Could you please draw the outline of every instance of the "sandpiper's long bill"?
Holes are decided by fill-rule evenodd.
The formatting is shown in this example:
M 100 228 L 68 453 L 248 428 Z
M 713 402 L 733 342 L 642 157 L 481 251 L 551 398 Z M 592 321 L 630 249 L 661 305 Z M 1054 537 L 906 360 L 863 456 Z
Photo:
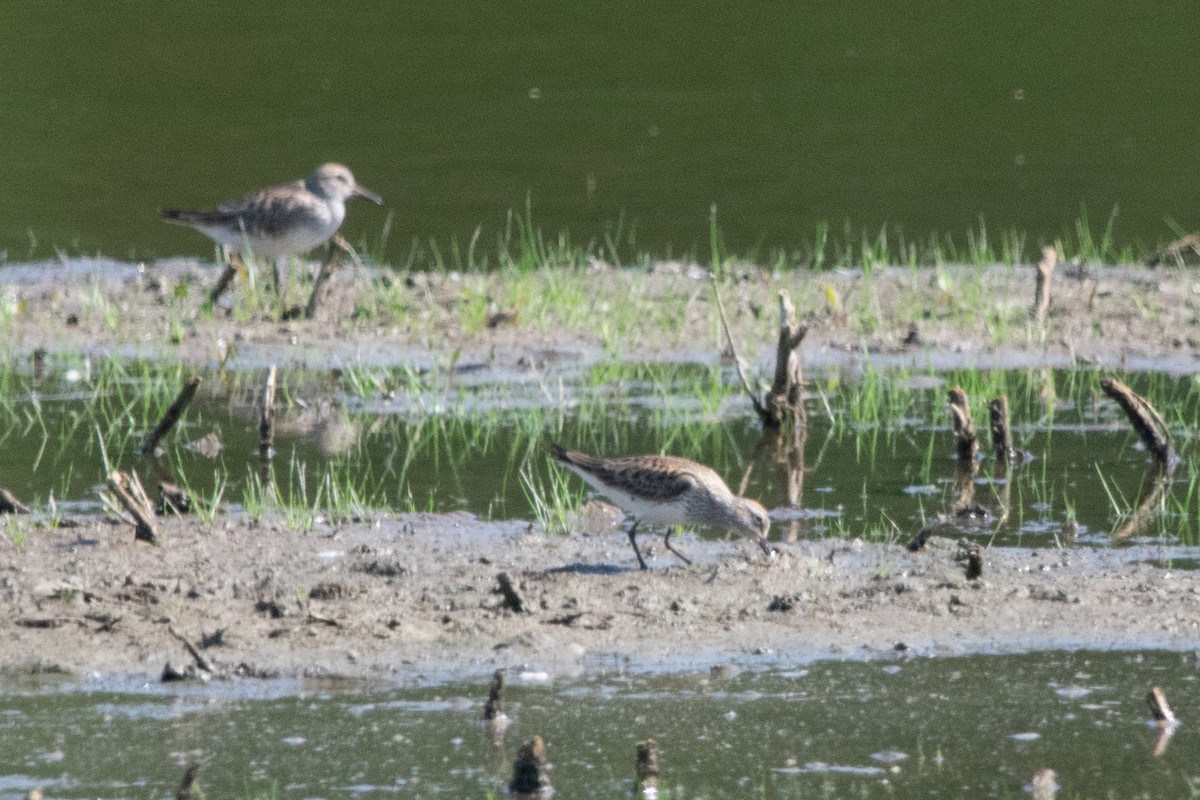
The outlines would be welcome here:
M 754 540 L 769 558 L 772 554 L 767 542 L 770 522 L 766 509 L 754 500 L 734 495 L 720 476 L 710 468 L 686 458 L 655 455 L 644 455 L 615 458 L 598 458 L 551 443 L 550 450 L 552 458 L 581 477 L 599 493 L 607 497 L 636 519 L 628 534 L 642 570 L 648 568 L 635 541 L 639 522 L 667 525 L 664 546 L 687 564 L 692 562 L 671 544 L 670 539 L 674 525 L 691 524 L 711 525 L 735 531 Z
M 379 195 L 357 183 L 351 171 L 342 164 L 327 163 L 319 166 L 305 179 L 252 192 L 239 199 L 222 203 L 212 210 L 198 211 L 170 209 L 161 212 L 165 221 L 194 228 L 218 243 L 240 253 L 250 250 L 254 255 L 271 260 L 306 253 L 332 238 L 344 220 L 346 199 L 356 196 L 364 197 L 378 204 L 383 203 Z

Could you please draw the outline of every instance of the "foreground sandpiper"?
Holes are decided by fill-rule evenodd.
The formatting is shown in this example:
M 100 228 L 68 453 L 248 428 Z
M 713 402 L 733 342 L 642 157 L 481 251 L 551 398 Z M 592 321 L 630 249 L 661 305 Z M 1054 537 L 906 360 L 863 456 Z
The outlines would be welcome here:
M 200 211 L 169 209 L 161 212 L 164 220 L 194 228 L 219 244 L 244 255 L 247 251 L 276 263 L 276 277 L 278 290 L 278 260 L 308 252 L 332 238 L 337 232 L 345 217 L 345 200 L 355 196 L 364 197 L 378 204 L 383 203 L 379 195 L 357 183 L 351 171 L 341 164 L 328 163 L 319 166 L 305 179 L 252 192 L 239 199 L 222 203 L 212 210 Z
M 601 494 L 612 500 L 636 520 L 627 534 L 642 569 L 648 569 L 635 540 L 639 522 L 668 525 L 664 541 L 665 547 L 689 565 L 693 563 L 670 543 L 674 525 L 692 524 L 710 525 L 736 531 L 754 540 L 769 558 L 772 554 L 766 538 L 771 524 L 765 507 L 753 500 L 736 496 L 716 472 L 701 464 L 682 457 L 651 455 L 632 456 L 617 458 L 598 458 L 551 443 L 551 456 L 555 461 L 576 473 Z

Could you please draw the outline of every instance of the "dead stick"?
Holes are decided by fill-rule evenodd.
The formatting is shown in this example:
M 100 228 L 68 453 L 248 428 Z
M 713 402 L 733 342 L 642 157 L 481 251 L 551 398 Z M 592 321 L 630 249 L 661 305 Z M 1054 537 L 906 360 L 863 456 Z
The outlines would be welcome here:
M 1009 420 L 1009 407 L 1006 395 L 1002 395 L 989 402 L 990 428 L 995 456 L 998 462 L 1006 464 L 1012 459 L 1014 453 Z
M 978 452 L 978 442 L 966 392 L 960 387 L 955 387 L 948 392 L 948 400 L 950 408 L 952 414 L 957 456 L 960 461 L 973 460 Z
M 215 674 L 217 670 L 214 666 L 198 649 L 191 641 L 177 631 L 172 626 L 168 626 L 168 632 L 182 644 L 191 656 L 199 668 L 207 672 Z
M 122 505 L 135 520 L 135 540 L 147 541 L 152 544 L 157 544 L 157 532 L 153 512 L 148 503 L 143 505 L 135 496 L 137 492 L 133 487 L 133 478 L 119 471 L 114 471 L 107 477 L 107 485 Z M 140 482 L 136 485 L 140 488 Z
M 779 294 L 780 329 L 777 345 L 775 374 L 773 384 L 765 404 L 769 416 L 763 419 L 764 426 L 778 428 L 786 421 L 805 423 L 806 415 L 802 400 L 803 373 L 800 358 L 797 350 L 807 334 L 808 327 L 796 320 L 794 306 L 787 292 L 782 290 Z
M 231 259 L 227 264 L 219 278 L 209 294 L 208 301 L 208 305 L 215 307 L 221 298 L 227 290 L 236 276 L 239 270 L 238 264 Z
M 1146 699 L 1154 720 L 1161 725 L 1173 725 L 1177 723 L 1177 719 L 1168 704 L 1163 691 L 1160 687 L 1154 686 L 1149 692 Z
M 277 370 L 276 365 L 272 364 L 269 369 L 263 396 L 263 404 L 260 421 L 260 459 L 267 460 L 272 459 L 274 452 L 273 445 L 275 409 L 276 382 Z
M 1057 263 L 1057 249 L 1052 246 L 1042 247 L 1042 258 L 1037 267 L 1037 272 L 1035 296 L 1035 302 L 1033 312 L 1035 319 L 1040 323 L 1044 322 L 1049 310 L 1051 300 L 1050 293 L 1051 278 Z
M 1167 427 L 1161 416 L 1146 399 L 1115 378 L 1108 378 L 1101 381 L 1101 387 L 1108 396 L 1120 405 L 1125 412 L 1132 426 L 1142 440 L 1145 446 L 1159 464 L 1169 468 L 1172 455 L 1171 444 Z
M 500 591 L 504 598 L 503 605 L 516 613 L 523 613 L 526 609 L 525 601 L 521 593 L 520 583 L 505 572 L 500 572 L 497 577 Z
M 304 319 L 312 319 L 315 315 L 325 284 L 334 271 L 337 265 L 337 257 L 339 250 L 347 252 L 353 257 L 355 256 L 353 249 L 340 233 L 335 233 L 331 239 L 328 253 L 322 263 L 314 280 L 312 291 L 304 312 Z
M 201 378 L 193 375 L 184 386 L 161 420 L 139 449 L 140 453 L 144 455 L 153 454 L 159 442 L 179 420 L 192 400 L 201 382 Z
M 504 714 L 503 707 L 503 693 L 506 671 L 502 668 L 498 668 L 494 673 L 487 700 L 484 708 L 483 717 L 484 721 L 493 721 Z
M 738 355 L 719 289 L 718 277 L 715 272 L 710 275 L 721 321 L 742 387 L 752 403 L 754 408 L 761 420 L 765 421 L 768 417 L 768 413 L 752 387 L 744 372 L 741 360 Z
M 636 743 L 636 764 L 637 786 L 635 796 L 642 798 L 653 797 L 657 796 L 657 787 L 660 774 L 656 739 L 650 738 Z
M 195 786 L 198 774 L 199 768 L 198 764 L 193 763 L 188 765 L 176 795 L 176 800 L 192 800 L 195 795 Z
M 15 497 L 13 493 L 7 489 L 0 487 L 0 513 L 12 513 L 26 514 L 30 513 L 30 509 Z
M 540 795 L 550 788 L 550 782 L 545 770 L 545 744 L 540 736 L 536 735 L 520 748 L 514 761 L 512 780 L 509 785 L 509 792 L 518 797 L 524 797 Z

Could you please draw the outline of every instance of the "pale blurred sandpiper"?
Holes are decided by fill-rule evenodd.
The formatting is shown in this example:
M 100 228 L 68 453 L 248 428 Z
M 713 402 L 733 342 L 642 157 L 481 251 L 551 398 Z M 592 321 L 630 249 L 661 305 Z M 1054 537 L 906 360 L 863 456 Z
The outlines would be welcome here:
M 670 543 L 674 525 L 693 524 L 709 525 L 735 531 L 754 540 L 769 558 L 773 554 L 766 539 L 771 524 L 766 509 L 756 501 L 734 495 L 719 475 L 708 467 L 685 458 L 669 456 L 645 455 L 614 458 L 599 458 L 551 444 L 551 455 L 555 461 L 576 473 L 601 494 L 609 498 L 636 519 L 627 533 L 642 569 L 648 569 L 635 540 L 639 522 L 667 525 L 664 546 L 687 564 L 693 563 Z
M 170 209 L 161 212 L 165 221 L 194 228 L 219 244 L 243 255 L 249 252 L 275 263 L 277 287 L 280 259 L 308 252 L 335 236 L 345 217 L 345 200 L 355 196 L 364 197 L 378 204 L 383 202 L 378 194 L 358 184 L 350 170 L 341 164 L 327 163 L 319 166 L 305 179 L 252 192 L 239 199 L 222 203 L 212 210 L 198 211 Z

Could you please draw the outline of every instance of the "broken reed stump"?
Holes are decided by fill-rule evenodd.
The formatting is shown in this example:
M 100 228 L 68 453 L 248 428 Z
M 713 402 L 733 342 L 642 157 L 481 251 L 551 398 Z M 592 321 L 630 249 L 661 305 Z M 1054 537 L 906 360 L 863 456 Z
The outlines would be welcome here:
M 1057 775 L 1053 769 L 1043 768 L 1034 774 L 1028 787 L 1033 800 L 1055 800 L 1059 787 L 1057 780 Z
M 496 578 L 499 585 L 499 591 L 503 598 L 502 606 L 511 610 L 516 613 L 522 613 L 526 610 L 527 605 L 521 591 L 522 587 L 519 580 L 512 577 L 507 572 L 500 572 Z
M 802 402 L 803 371 L 798 349 L 805 338 L 808 328 L 796 319 L 795 308 L 787 292 L 780 289 L 779 296 L 780 327 L 776 351 L 776 363 L 774 380 L 763 404 L 766 408 L 760 414 L 764 427 L 774 429 L 780 428 L 787 424 L 805 425 L 806 421 L 806 412 Z
M 1191 250 L 1200 256 L 1200 233 L 1194 233 L 1183 237 L 1167 245 L 1160 251 L 1152 254 L 1146 258 L 1145 264 L 1152 267 L 1158 265 L 1167 257 L 1173 258 L 1179 266 L 1183 266 L 1183 257 L 1187 250 Z
M 952 417 L 957 457 L 961 461 L 974 461 L 978 453 L 979 447 L 974 424 L 966 392 L 960 387 L 956 387 L 948 391 L 948 402 Z
M 1147 695 L 1146 700 L 1154 721 L 1160 726 L 1174 726 L 1179 722 L 1167 702 L 1164 691 L 1159 686 L 1153 686 Z
M 657 796 L 657 788 L 660 775 L 657 744 L 655 739 L 649 738 L 636 744 L 636 771 L 637 781 L 634 796 L 648 800 Z
M 260 459 L 269 461 L 274 455 L 273 441 L 274 437 L 275 404 L 277 369 L 276 365 L 272 364 L 269 368 L 263 395 L 263 403 L 261 411 L 259 430 L 260 434 Z
M 160 481 L 158 485 L 159 493 L 159 500 L 156 510 L 157 515 L 162 516 L 170 513 L 179 514 L 186 514 L 191 512 L 193 508 L 192 499 L 185 489 L 173 483 L 166 481 Z
M 1050 287 L 1052 275 L 1057 264 L 1058 256 L 1057 249 L 1052 246 L 1042 247 L 1042 258 L 1037 266 L 1037 272 L 1035 298 L 1032 313 L 1038 323 L 1044 323 L 1048 313 L 1051 301 Z
M 1015 453 L 1012 442 L 1008 401 L 1006 395 L 1002 395 L 989 402 L 990 429 L 996 461 L 1006 466 L 1014 457 Z
M 967 549 L 966 557 L 965 576 L 967 580 L 977 580 L 982 577 L 984 561 L 983 556 L 983 547 L 976 542 Z
M 227 263 L 216 283 L 210 292 L 207 301 L 207 305 L 214 308 L 232 283 L 242 265 L 239 257 L 227 251 Z
M 180 419 L 193 398 L 201 382 L 201 378 L 197 376 L 192 376 L 181 390 L 158 424 L 140 447 L 138 452 L 144 455 L 153 455 L 160 441 Z
M 1108 378 L 1101 381 L 1101 387 L 1108 396 L 1120 405 L 1125 412 L 1132 426 L 1141 439 L 1146 448 L 1160 465 L 1170 468 L 1172 459 L 1172 451 L 1169 433 L 1166 423 L 1154 407 L 1143 397 L 1134 392 L 1122 382 L 1114 378 Z
M 154 517 L 154 510 L 136 473 L 126 473 L 114 470 L 107 478 L 107 485 L 124 509 L 133 517 L 135 524 L 135 541 L 147 541 L 152 544 L 158 544 L 157 530 Z
M 513 776 L 508 788 L 509 793 L 519 798 L 534 798 L 547 796 L 553 791 L 546 771 L 545 748 L 544 742 L 540 736 L 536 735 L 519 749 L 513 765 Z
M 192 800 L 197 796 L 196 785 L 199 768 L 199 764 L 193 763 L 188 765 L 174 800 Z M 203 797 L 203 793 L 199 793 L 199 797 Z
M 19 514 L 26 514 L 30 513 L 30 508 L 17 499 L 13 493 L 6 488 L 0 487 L 0 513 Z
M 484 707 L 483 718 L 484 722 L 491 722 L 504 715 L 503 706 L 503 694 L 506 672 L 504 668 L 497 668 L 494 673 L 487 700 Z
M 787 291 L 779 290 L 780 328 L 777 343 L 775 377 L 771 388 L 761 400 L 746 375 L 736 348 L 719 288 L 717 274 L 713 273 L 711 277 L 719 314 L 739 379 L 757 414 L 764 429 L 778 429 L 791 424 L 802 425 L 806 423 L 806 413 L 802 401 L 802 367 L 798 350 L 808 330 L 807 326 L 797 321 L 794 306 Z
M 327 256 L 323 261 L 314 280 L 311 294 L 303 312 L 304 319 L 311 319 L 315 316 L 318 305 L 321 301 L 325 285 L 338 265 L 338 255 L 341 250 L 354 257 L 354 252 L 350 245 L 340 233 L 335 233 L 330 242 Z

